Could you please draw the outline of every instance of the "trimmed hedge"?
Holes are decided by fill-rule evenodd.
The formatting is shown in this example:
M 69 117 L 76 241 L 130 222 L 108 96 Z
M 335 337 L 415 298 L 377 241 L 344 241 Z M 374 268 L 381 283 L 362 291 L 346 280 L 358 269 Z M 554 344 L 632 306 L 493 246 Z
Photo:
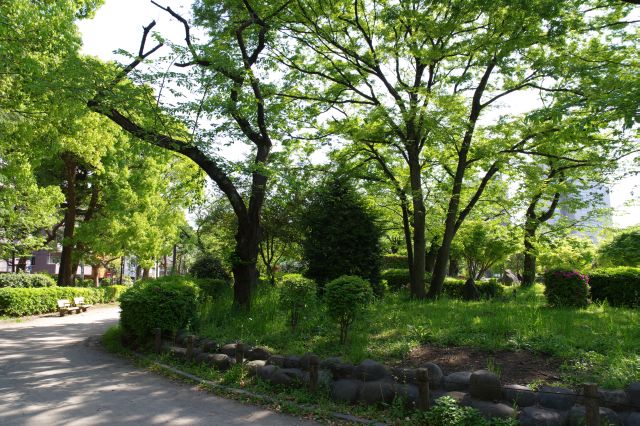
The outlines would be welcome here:
M 174 333 L 181 329 L 188 329 L 194 326 L 197 316 L 197 306 L 200 293 L 200 289 L 194 279 L 186 277 L 171 276 L 150 280 L 144 280 L 125 291 L 120 298 L 121 314 L 121 325 L 125 334 L 142 342 L 151 336 L 155 328 L 161 328 L 164 332 Z
M 407 269 L 408 263 L 408 257 L 401 255 L 384 255 L 382 259 L 382 269 Z
M 609 268 L 595 269 L 589 273 L 589 284 L 591 288 L 591 294 L 594 301 L 607 301 L 611 306 L 632 307 L 640 307 L 640 268 L 624 267 L 619 267 L 615 268 Z
M 545 289 L 544 293 L 549 305 L 556 307 L 560 306 L 579 307 L 585 307 L 590 303 L 589 294 L 589 278 L 575 270 L 571 271 L 565 270 L 552 270 L 545 273 L 544 278 Z
M 504 293 L 504 287 L 495 279 L 488 280 L 481 280 L 474 282 L 480 294 L 483 299 L 489 299 L 502 296 Z M 453 298 L 462 299 L 463 295 L 465 280 L 447 277 L 444 282 L 442 291 L 444 295 Z
M 317 286 L 314 281 L 299 274 L 287 274 L 282 277 L 279 298 L 280 306 L 289 313 L 289 323 L 292 329 L 295 329 L 302 314 L 304 314 L 308 307 L 316 302 L 316 292 Z
M 218 298 L 223 293 L 232 288 L 229 282 L 222 279 L 194 279 L 194 281 L 199 288 L 201 292 L 201 296 L 209 296 L 213 298 Z
M 389 288 L 393 290 L 398 290 L 402 288 L 409 287 L 410 283 L 410 273 L 409 269 L 403 268 L 397 269 L 388 269 L 382 272 L 381 278 L 387 281 Z M 431 275 L 429 272 L 425 272 L 425 277 L 424 281 L 428 284 L 431 279 Z
M 39 314 L 57 311 L 57 299 L 69 299 L 70 301 L 75 297 L 84 297 L 86 303 L 96 304 L 97 303 L 107 303 L 116 301 L 127 287 L 121 286 L 111 286 L 96 288 L 66 287 L 57 287 L 32 288 L 0 288 L 0 315 L 15 316 L 22 316 Z
M 55 281 L 51 276 L 44 274 L 9 273 L 5 274 L 0 274 L 0 288 L 32 288 L 51 287 L 56 285 Z

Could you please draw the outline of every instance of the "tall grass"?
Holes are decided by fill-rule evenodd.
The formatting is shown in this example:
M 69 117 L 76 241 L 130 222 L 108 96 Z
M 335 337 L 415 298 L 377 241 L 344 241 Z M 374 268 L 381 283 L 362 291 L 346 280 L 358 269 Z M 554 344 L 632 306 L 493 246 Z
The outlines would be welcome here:
M 403 359 L 410 350 L 424 343 L 457 346 L 469 346 L 489 351 L 505 349 L 512 350 L 526 350 L 551 355 L 564 360 L 563 381 L 569 384 L 592 380 L 609 387 L 619 387 L 633 380 L 640 380 L 640 311 L 595 304 L 583 309 L 550 308 L 545 306 L 542 286 L 538 285 L 533 288 L 519 292 L 517 298 L 474 302 L 444 299 L 433 301 L 409 300 L 406 294 L 390 294 L 373 305 L 367 315 L 356 322 L 345 345 L 339 345 L 338 327 L 327 318 L 321 301 L 311 306 L 301 319 L 297 329 L 292 331 L 287 320 L 287 314 L 279 308 L 277 290 L 266 285 L 256 291 L 251 312 L 247 314 L 232 309 L 230 292 L 221 295 L 216 300 L 211 299 L 201 307 L 199 333 L 222 343 L 238 340 L 254 345 L 264 345 L 277 352 L 290 354 L 312 352 L 325 356 L 339 355 L 352 362 L 368 358 L 391 362 Z

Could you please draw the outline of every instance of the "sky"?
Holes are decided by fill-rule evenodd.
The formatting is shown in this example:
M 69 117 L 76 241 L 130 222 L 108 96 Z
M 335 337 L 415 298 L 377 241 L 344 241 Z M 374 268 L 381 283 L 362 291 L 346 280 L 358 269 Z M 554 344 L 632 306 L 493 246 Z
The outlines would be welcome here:
M 93 19 L 78 22 L 83 40 L 83 53 L 99 57 L 104 60 L 126 60 L 114 53 L 115 50 L 137 51 L 143 26 L 147 25 L 154 19 L 157 23 L 155 30 L 166 38 L 178 43 L 183 39 L 184 35 L 182 26 L 174 20 L 165 12 L 156 7 L 148 0 L 106 0 L 104 5 L 99 9 Z M 617 182 L 611 189 L 611 205 L 614 209 L 613 221 L 616 226 L 623 227 L 640 224 L 640 176 L 632 176 Z M 158 3 L 164 6 L 168 6 L 184 15 L 188 15 L 192 0 L 159 0 Z M 513 110 L 522 110 L 527 107 L 528 101 L 525 96 L 518 99 L 511 99 L 509 107 Z

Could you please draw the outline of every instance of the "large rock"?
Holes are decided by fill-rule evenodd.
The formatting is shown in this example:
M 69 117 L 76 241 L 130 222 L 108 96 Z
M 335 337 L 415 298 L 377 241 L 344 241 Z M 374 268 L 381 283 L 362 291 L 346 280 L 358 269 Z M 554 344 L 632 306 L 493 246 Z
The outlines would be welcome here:
M 629 402 L 626 392 L 623 390 L 609 390 L 599 389 L 598 393 L 600 400 L 600 405 L 609 408 L 616 410 L 624 410 L 628 408 Z
M 517 385 L 503 385 L 503 398 L 511 404 L 515 404 L 519 407 L 526 407 L 534 405 L 537 403 L 537 393 L 529 388 L 525 386 Z
M 640 382 L 631 382 L 625 390 L 630 404 L 634 406 L 640 410 Z
M 496 401 L 502 399 L 502 388 L 499 377 L 492 372 L 487 370 L 477 370 L 470 375 L 469 390 L 471 397 L 486 401 Z
M 567 421 L 569 426 L 581 426 L 586 424 L 586 410 L 584 406 L 580 405 L 575 405 L 568 413 Z M 610 426 L 621 426 L 623 425 L 622 421 L 615 411 L 605 407 L 600 407 L 599 411 L 600 415 L 600 423 L 609 425 Z
M 302 383 L 304 380 L 305 375 L 303 371 L 301 369 L 297 368 L 283 368 L 285 369 L 280 369 L 280 373 L 287 375 L 291 380 L 293 383 L 298 384 Z
M 390 379 L 391 375 L 389 371 L 386 367 L 379 363 L 372 360 L 368 359 L 363 361 L 358 365 L 354 368 L 354 374 L 357 379 L 367 382 L 372 381 L 377 381 L 385 379 Z
M 465 391 L 468 389 L 472 372 L 468 371 L 461 371 L 452 373 L 444 377 L 444 387 L 446 391 Z
M 210 356 L 213 355 L 205 352 L 198 352 L 194 357 L 194 361 L 197 363 L 210 363 Z
M 495 403 L 467 397 L 462 400 L 462 405 L 474 408 L 481 412 L 484 417 L 488 419 L 497 418 L 515 418 L 518 412 L 512 407 L 503 403 Z
M 319 359 L 316 354 L 311 353 L 307 353 L 300 357 L 299 364 L 299 368 L 300 368 L 307 371 L 310 369 L 311 359 L 315 359 L 318 363 Z
M 269 380 L 274 373 L 279 370 L 279 367 L 275 365 L 266 365 L 257 369 L 257 375 L 260 379 L 265 380 Z
M 286 368 L 300 368 L 300 359 L 302 359 L 298 356 L 289 356 L 285 357 L 283 366 Z
M 235 359 L 233 359 L 225 354 L 220 353 L 216 354 L 211 354 L 209 358 L 210 362 L 218 369 L 223 371 L 227 370 L 232 367 L 235 363 Z
M 214 341 L 209 339 L 206 339 L 202 341 L 202 350 L 205 352 L 213 353 L 217 352 L 219 348 L 219 344 L 218 343 Z
M 185 343 L 186 338 L 191 334 L 186 330 L 182 329 L 177 331 L 175 338 L 175 344 L 183 346 L 186 342 Z
M 505 270 L 501 277 L 501 283 L 508 285 L 519 284 L 520 282 L 519 278 L 518 277 L 515 273 L 508 269 L 506 270 Z
M 279 367 L 284 367 L 285 357 L 281 355 L 273 355 L 268 358 L 267 364 L 271 365 L 275 365 Z
M 401 384 L 396 386 L 396 395 L 404 399 L 406 403 L 409 408 L 414 408 L 418 407 L 419 401 L 419 390 L 417 386 L 412 384 Z
M 247 371 L 250 376 L 254 376 L 257 375 L 258 370 L 261 368 L 266 366 L 266 361 L 262 360 L 251 360 L 253 361 L 248 361 L 245 365 Z
M 416 377 L 416 369 L 394 367 L 396 368 L 391 368 L 390 372 L 395 380 L 399 383 L 404 384 L 414 384 L 417 382 Z
M 234 357 L 236 352 L 237 344 L 238 343 L 228 343 L 230 344 L 226 344 L 219 349 L 219 352 L 226 355 L 230 357 Z
M 566 413 L 557 410 L 541 408 L 542 407 L 524 407 L 521 411 L 518 417 L 519 424 L 522 426 L 563 426 L 566 418 Z
M 538 401 L 541 406 L 557 410 L 568 410 L 576 403 L 577 397 L 572 390 L 560 387 L 543 386 L 538 389 Z
M 257 360 L 261 360 L 265 361 L 268 360 L 271 355 L 270 351 L 265 348 L 260 347 L 256 347 L 247 352 L 245 356 L 247 360 L 252 361 Z
M 272 373 L 268 379 L 272 384 L 282 386 L 288 386 L 292 385 L 294 380 L 288 375 L 282 372 L 282 369 L 278 369 Z
M 355 368 L 352 364 L 346 363 L 342 363 L 336 364 L 331 369 L 334 380 L 337 380 L 345 378 L 355 378 Z
M 457 391 L 449 391 L 451 392 L 446 392 L 442 395 L 440 396 L 446 396 L 454 399 L 457 403 L 461 404 L 469 399 L 469 397 L 468 393 Z
M 331 395 L 332 399 L 340 402 L 353 403 L 357 400 L 361 389 L 363 385 L 362 381 L 351 379 L 341 379 L 331 383 Z
M 325 359 L 320 362 L 320 367 L 321 369 L 325 369 L 332 370 L 336 365 L 341 364 L 343 363 L 342 359 L 338 357 L 331 357 Z
M 391 403 L 395 397 L 396 393 L 395 388 L 395 384 L 392 382 L 384 380 L 378 380 L 376 381 L 368 381 L 364 383 L 360 391 L 359 399 L 363 402 L 367 404 L 387 403 Z
M 624 422 L 624 426 L 640 426 L 640 412 L 626 412 L 621 414 L 620 418 L 621 417 L 622 417 Z
M 172 346 L 170 350 L 171 355 L 176 358 L 182 359 L 186 358 L 186 349 L 181 347 L 173 346 Z

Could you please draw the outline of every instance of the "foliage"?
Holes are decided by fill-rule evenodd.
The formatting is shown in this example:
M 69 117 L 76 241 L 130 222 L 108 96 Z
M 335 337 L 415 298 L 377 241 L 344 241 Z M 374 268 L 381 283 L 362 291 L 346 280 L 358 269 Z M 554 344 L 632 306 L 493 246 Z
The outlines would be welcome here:
M 189 270 L 189 273 L 196 278 L 213 279 L 226 281 L 230 281 L 230 276 L 226 269 L 223 266 L 221 261 L 216 257 L 212 255 L 204 255 L 196 259 Z
M 31 315 L 58 311 L 57 299 L 68 299 L 72 301 L 74 297 L 84 297 L 86 303 L 107 303 L 117 301 L 120 296 L 127 288 L 123 286 L 112 286 L 96 288 L 64 287 L 55 287 L 27 288 L 0 288 L 0 315 L 19 316 Z
M 390 289 L 394 290 L 398 290 L 404 288 L 409 285 L 410 281 L 410 269 L 386 269 L 381 274 L 381 279 L 386 280 Z
M 589 282 L 592 300 L 601 302 L 606 300 L 611 306 L 632 307 L 640 307 L 640 268 L 622 267 L 610 268 L 594 269 L 589 272 Z
M 458 404 L 456 400 L 449 396 L 444 396 L 437 399 L 434 406 L 426 412 L 420 414 L 427 426 L 496 426 L 500 425 L 509 426 L 516 426 L 518 423 L 516 419 L 497 419 L 488 420 L 484 418 L 480 411 L 471 407 L 464 407 Z
M 365 309 L 370 302 L 372 297 L 372 290 L 369 282 L 357 276 L 342 276 L 327 283 L 325 290 L 324 299 L 329 316 L 339 324 L 340 328 L 340 343 L 344 344 L 346 341 L 348 328 Z
M 380 283 L 380 264 L 381 260 L 380 231 L 370 210 L 365 204 L 364 200 L 345 176 L 331 176 L 314 194 L 305 214 L 306 228 L 305 240 L 303 244 L 304 254 L 308 267 L 306 275 L 317 282 L 321 290 L 327 282 L 344 275 L 354 275 L 361 276 L 372 284 L 376 295 L 381 295 Z
M 203 296 L 209 296 L 213 298 L 219 297 L 226 291 L 230 288 L 230 284 L 229 280 L 215 279 L 200 278 L 194 281 L 200 289 Z
M 592 241 L 588 238 L 571 236 L 554 240 L 545 245 L 538 248 L 539 252 L 538 258 L 539 260 L 539 265 L 542 270 L 580 268 L 585 268 L 590 266 L 595 258 L 596 250 Z
M 475 286 L 476 286 L 480 295 L 484 299 L 490 299 L 502 296 L 504 292 L 504 287 L 498 283 L 497 279 L 490 279 L 488 280 L 482 280 L 475 282 Z M 447 277 L 444 282 L 442 291 L 445 296 L 457 299 L 463 299 L 465 280 Z
M 145 280 L 131 287 L 120 296 L 121 316 L 121 324 L 123 331 L 142 342 L 150 336 L 155 328 L 160 328 L 164 331 L 175 333 L 178 329 L 193 327 L 195 323 L 199 293 L 199 289 L 192 279 L 181 277 L 172 276 L 151 280 Z
M 306 313 L 307 308 L 316 301 L 316 293 L 317 289 L 314 281 L 310 279 L 306 278 L 299 274 L 286 274 L 281 278 L 280 285 L 280 304 L 283 309 L 289 313 L 289 322 L 293 331 L 295 329 L 301 316 Z
M 599 262 L 604 266 L 617 266 L 640 267 L 640 227 L 633 227 L 622 230 L 609 241 L 604 243 L 598 250 Z
M 544 277 L 545 291 L 545 295 L 550 306 L 556 307 L 560 306 L 575 307 L 585 307 L 590 303 L 589 296 L 589 278 L 575 270 L 568 271 L 566 270 L 552 270 L 545 273 Z
M 391 254 L 387 254 L 382 257 L 382 262 L 381 267 L 383 270 L 394 269 L 406 269 L 408 265 L 408 258 L 407 256 Z
M 458 233 L 457 239 L 459 239 L 460 246 L 460 255 L 465 259 L 469 277 L 475 279 L 482 277 L 487 270 L 497 263 L 503 262 L 513 253 L 518 250 L 518 236 L 516 232 L 508 226 L 498 221 L 493 221 L 467 220 Z
M 55 286 L 56 284 L 54 280 L 51 276 L 44 274 L 7 273 L 9 274 L 0 274 L 0 288 L 5 287 L 11 287 L 16 288 L 20 287 L 24 288 L 41 287 L 46 287 Z

